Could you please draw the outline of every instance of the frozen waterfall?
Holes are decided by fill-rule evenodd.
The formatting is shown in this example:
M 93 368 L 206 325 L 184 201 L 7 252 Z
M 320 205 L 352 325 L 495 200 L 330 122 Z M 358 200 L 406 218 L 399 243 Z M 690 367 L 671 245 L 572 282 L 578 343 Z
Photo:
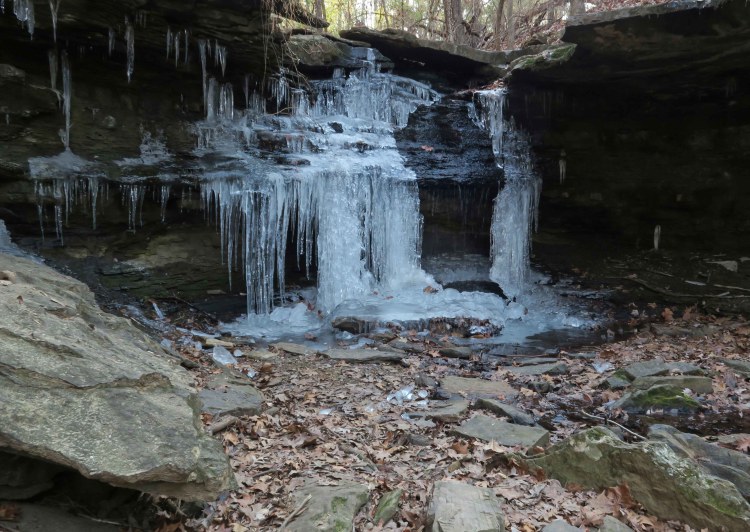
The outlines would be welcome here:
M 491 229 L 491 254 L 492 262 L 490 276 L 503 290 L 507 297 L 516 298 L 527 288 L 530 269 L 531 235 L 537 224 L 539 199 L 541 190 L 541 181 L 535 172 L 530 152 L 530 146 L 525 134 L 504 118 L 505 93 L 504 89 L 477 91 L 475 98 L 475 121 L 490 133 L 496 162 L 504 174 L 504 183 L 495 201 Z

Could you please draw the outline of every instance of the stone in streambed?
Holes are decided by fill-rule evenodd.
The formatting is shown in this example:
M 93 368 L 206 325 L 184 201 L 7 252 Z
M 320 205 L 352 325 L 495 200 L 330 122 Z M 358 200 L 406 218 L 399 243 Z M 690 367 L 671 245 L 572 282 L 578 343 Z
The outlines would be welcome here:
M 669 385 L 679 389 L 689 389 L 695 393 L 700 394 L 708 394 L 713 393 L 713 388 L 712 381 L 709 377 L 685 375 L 685 376 L 638 377 L 630 385 L 633 389 L 644 390 L 660 385 Z
M 465 347 L 444 347 L 439 349 L 439 354 L 443 356 L 448 358 L 467 359 L 471 359 L 472 352 L 471 348 Z
M 566 364 L 559 362 L 545 364 L 531 365 L 516 367 L 509 367 L 509 371 L 518 376 L 536 376 L 545 374 L 550 375 L 563 375 L 568 373 L 568 368 Z
M 306 532 L 319 531 L 342 532 L 352 530 L 354 519 L 360 508 L 367 502 L 369 491 L 366 485 L 342 480 L 337 486 L 322 486 L 310 484 L 294 492 L 292 509 L 298 507 L 309 495 L 310 498 L 301 514 L 289 523 L 285 530 L 292 532 Z
M 631 528 L 612 516 L 605 516 L 602 523 L 599 528 L 599 532 L 633 532 Z
M 694 462 L 678 455 L 665 443 L 651 441 L 635 444 L 625 443 L 607 428 L 597 427 L 579 433 L 553 446 L 543 454 L 524 460 L 532 472 L 540 468 L 550 478 L 555 478 L 564 484 L 575 483 L 585 488 L 598 490 L 627 483 L 633 497 L 649 511 L 660 518 L 680 520 L 695 528 L 719 529 L 723 527 L 733 531 L 745 531 L 750 527 L 750 506 L 732 483 L 709 474 Z
M 250 383 L 246 377 L 234 377 L 225 373 L 211 377 L 199 396 L 203 404 L 203 412 L 209 413 L 215 416 L 226 415 L 240 416 L 245 415 L 258 415 L 263 411 L 264 396 Z
M 471 531 L 494 532 L 504 532 L 504 518 L 499 501 L 491 489 L 478 487 L 463 483 L 450 481 L 440 481 L 435 483 L 430 503 L 428 509 L 426 529 L 432 532 L 464 532 Z
M 402 362 L 403 356 L 392 351 L 381 351 L 373 349 L 329 349 L 321 354 L 332 360 L 343 361 L 353 363 L 382 362 Z
M 484 415 L 478 414 L 463 423 L 452 432 L 460 436 L 475 438 L 485 441 L 495 441 L 499 444 L 510 447 L 519 446 L 530 448 L 539 446 L 544 447 L 549 444 L 549 433 L 541 427 L 532 427 L 510 423 Z
M 568 523 L 564 520 L 558 519 L 546 525 L 542 530 L 542 532 L 583 532 L 583 529 L 573 526 Z
M 462 394 L 468 396 L 482 396 L 495 398 L 499 396 L 515 396 L 518 392 L 504 381 L 493 381 L 476 378 L 469 378 L 453 376 L 448 376 L 441 379 L 441 388 L 448 393 Z
M 431 403 L 431 409 L 416 411 L 407 413 L 408 417 L 431 419 L 448 423 L 457 422 L 465 415 L 469 408 L 469 401 L 460 399 L 462 400 L 435 401 Z
M 403 494 L 403 490 L 397 488 L 396 490 L 386 493 L 379 502 L 374 515 L 373 521 L 377 524 L 385 524 L 391 520 L 399 511 L 400 500 Z
M 636 390 L 631 393 L 627 393 L 610 407 L 613 409 L 621 409 L 635 413 L 644 413 L 652 409 L 676 410 L 685 411 L 693 411 L 702 408 L 701 404 L 695 399 L 685 393 L 683 389 L 667 384 L 653 386 L 645 390 Z
M 511 405 L 492 399 L 480 398 L 475 403 L 476 408 L 488 410 L 498 415 L 505 416 L 511 419 L 513 423 L 521 425 L 532 426 L 536 425 L 534 418 L 529 414 L 526 413 Z
M 284 352 L 289 354 L 302 356 L 311 355 L 318 353 L 316 349 L 303 345 L 289 342 L 279 342 L 270 345 L 278 351 Z

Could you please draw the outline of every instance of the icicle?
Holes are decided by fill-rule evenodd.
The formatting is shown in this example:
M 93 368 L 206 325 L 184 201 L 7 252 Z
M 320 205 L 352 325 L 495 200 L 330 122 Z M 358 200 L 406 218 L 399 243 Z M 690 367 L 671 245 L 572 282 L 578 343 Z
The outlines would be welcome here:
M 560 151 L 559 166 L 559 174 L 560 184 L 562 185 L 566 178 L 566 153 L 564 149 Z
M 184 32 L 184 64 L 187 65 L 189 64 L 189 33 L 187 29 L 185 29 Z
M 653 249 L 658 252 L 660 245 L 661 231 L 661 227 L 660 225 L 656 225 L 654 230 L 653 243 Z
M 203 101 L 204 109 L 207 108 L 207 85 L 206 46 L 206 41 L 202 39 L 198 40 L 199 49 L 199 53 L 201 65 L 203 89 Z
M 228 52 L 227 48 L 216 43 L 216 51 L 215 55 L 216 59 L 216 63 L 221 66 L 222 76 L 224 76 L 226 71 L 227 59 Z
M 5 12 L 5 0 L 0 0 L 0 13 L 4 14 Z
M 115 46 L 115 33 L 114 29 L 110 27 L 109 29 L 108 27 L 108 55 L 110 58 L 112 54 Z
M 62 135 L 64 146 L 67 152 L 70 148 L 71 111 L 72 89 L 72 75 L 67 51 L 63 50 L 61 53 L 62 79 L 63 85 L 63 109 L 65 120 L 65 128 L 64 135 Z
M 35 16 L 33 0 L 14 0 L 14 14 L 19 22 L 21 22 L 23 26 L 25 26 L 32 39 L 35 27 Z
M 126 32 L 125 39 L 126 37 L 127 59 L 127 74 L 128 84 L 131 81 L 134 70 L 135 49 L 134 46 L 134 29 L 128 18 L 125 19 L 126 28 Z
M 53 28 L 53 37 L 55 44 L 57 41 L 57 33 L 58 13 L 61 0 L 48 0 L 50 8 L 52 20 Z
M 167 205 L 169 200 L 171 188 L 170 185 L 161 185 L 160 190 L 160 219 L 163 224 L 166 220 L 166 215 Z
M 173 38 L 171 30 L 171 27 L 168 26 L 166 36 L 166 59 L 168 60 L 171 53 L 172 42 Z
M 175 61 L 175 67 L 177 67 L 179 63 L 180 55 L 181 42 L 179 32 L 174 34 L 174 39 Z
M 50 74 L 50 86 L 53 91 L 57 93 L 57 83 L 58 61 L 58 56 L 56 50 L 48 50 L 48 58 Z

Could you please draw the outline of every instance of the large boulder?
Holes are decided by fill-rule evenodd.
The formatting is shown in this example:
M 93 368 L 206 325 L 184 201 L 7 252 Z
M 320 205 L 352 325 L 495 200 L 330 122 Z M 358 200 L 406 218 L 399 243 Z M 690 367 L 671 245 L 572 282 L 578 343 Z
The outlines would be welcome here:
M 110 315 L 99 309 L 90 290 L 84 285 L 45 266 L 24 258 L 0 254 L 0 271 L 15 272 L 14 280 L 0 287 L 0 449 L 74 469 L 86 477 L 103 481 L 116 486 L 193 500 L 210 499 L 236 484 L 220 444 L 203 431 L 199 419 L 200 403 L 194 393 L 191 376 L 166 355 L 159 345 L 128 320 Z
M 652 441 L 636 444 L 622 442 L 606 428 L 593 428 L 579 433 L 552 447 L 543 455 L 525 460 L 532 471 L 543 470 L 547 476 L 560 480 L 563 484 L 574 483 L 589 489 L 599 489 L 626 484 L 635 499 L 649 511 L 658 517 L 683 521 L 693 527 L 714 530 L 746 531 L 750 525 L 750 506 L 733 484 L 708 473 L 696 463 L 677 454 L 665 443 Z

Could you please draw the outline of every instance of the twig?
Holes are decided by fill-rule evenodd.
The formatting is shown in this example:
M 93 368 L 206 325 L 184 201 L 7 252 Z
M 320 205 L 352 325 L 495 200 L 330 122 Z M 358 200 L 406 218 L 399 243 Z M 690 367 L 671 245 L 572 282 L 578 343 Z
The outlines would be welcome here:
M 599 416 L 593 415 L 581 410 L 580 412 L 585 416 L 592 419 L 596 419 L 608 423 L 612 424 L 627 432 L 633 436 L 640 439 L 644 441 L 648 439 L 641 435 L 636 433 L 620 424 L 609 419 Z
M 229 427 L 237 423 L 240 420 L 234 416 L 226 416 L 209 426 L 209 433 L 213 435 L 224 430 Z
M 281 525 L 282 530 L 286 528 L 290 521 L 291 521 L 303 512 L 308 503 L 312 499 L 312 494 L 308 494 L 294 510 L 287 517 Z
M 710 294 L 689 294 L 677 293 L 651 285 L 637 278 L 627 277 L 621 277 L 621 279 L 627 280 L 643 286 L 651 291 L 672 297 L 687 298 L 695 299 L 696 298 L 723 299 L 744 299 L 750 297 L 750 295 L 732 295 L 718 294 L 714 295 Z

